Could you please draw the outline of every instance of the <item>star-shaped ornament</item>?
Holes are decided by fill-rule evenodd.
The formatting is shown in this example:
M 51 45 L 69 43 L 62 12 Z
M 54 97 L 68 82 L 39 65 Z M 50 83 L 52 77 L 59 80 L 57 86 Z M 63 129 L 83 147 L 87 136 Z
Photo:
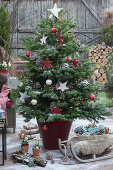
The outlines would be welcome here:
M 52 67 L 51 63 L 52 62 L 48 60 L 48 57 L 46 61 L 42 61 L 44 62 L 44 69 L 46 67 L 47 68 Z
M 61 114 L 62 109 L 61 109 L 58 107 L 54 107 L 52 111 L 53 114 Z
M 76 67 L 78 67 L 78 62 L 75 58 L 73 62 L 72 60 L 73 65 Z
M 56 88 L 58 89 L 56 90 L 61 90 L 63 92 L 68 89 L 70 88 L 66 87 L 67 83 L 68 82 L 62 83 L 60 81 L 60 86 Z
M 61 8 L 57 8 L 57 4 L 55 2 L 53 9 L 48 9 L 48 11 L 50 11 L 54 16 L 58 18 L 58 13 L 63 9 Z M 50 19 L 52 16 L 53 15 L 50 15 Z
M 48 36 L 44 36 L 44 34 L 41 40 L 40 38 L 41 44 L 46 44 L 46 40 Z
M 19 92 L 21 96 L 20 99 L 20 100 L 23 99 L 31 97 L 27 95 L 27 91 L 26 91 L 23 93 Z

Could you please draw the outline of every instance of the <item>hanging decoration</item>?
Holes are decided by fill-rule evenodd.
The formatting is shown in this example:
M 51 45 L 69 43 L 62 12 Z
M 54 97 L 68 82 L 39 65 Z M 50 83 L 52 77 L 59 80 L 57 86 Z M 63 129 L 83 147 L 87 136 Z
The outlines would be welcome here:
M 78 62 L 75 58 L 73 62 L 72 60 L 73 65 L 76 67 L 78 67 Z
M 60 81 L 60 86 L 56 88 L 58 89 L 56 90 L 61 90 L 63 92 L 68 89 L 70 88 L 66 87 L 67 83 L 68 82 L 62 83 Z
M 67 63 L 63 63 L 62 68 L 69 68 L 69 64 Z
M 57 32 L 56 28 L 52 28 L 51 31 L 52 33 L 56 33 Z
M 26 54 L 26 57 L 30 57 L 31 55 L 28 51 Z
M 52 81 L 53 80 L 50 79 L 46 80 L 46 84 L 49 85 L 53 84 L 52 83 Z
M 27 95 L 27 91 L 26 91 L 23 93 L 19 92 L 21 96 L 20 99 L 21 100 L 26 99 L 24 98 L 28 98 L 31 97 Z
M 36 105 L 37 104 L 37 100 L 36 99 L 32 99 L 31 102 L 32 105 Z
M 69 61 L 67 62 L 72 62 L 72 58 L 70 57 L 69 56 L 67 60 Z
M 36 66 L 42 67 L 43 65 L 43 61 L 41 59 L 37 59 L 39 60 L 36 60 L 35 65 L 36 63 Z
M 50 105 L 50 109 L 53 109 L 55 106 L 55 102 L 51 102 Z
M 91 95 L 90 94 L 89 99 L 93 101 L 95 98 L 95 96 L 93 95 Z
M 72 57 L 70 55 L 70 49 L 69 52 L 69 56 L 67 60 L 69 61 L 67 62 L 72 62 Z
M 41 88 L 41 86 L 39 82 L 36 82 L 36 87 L 37 89 Z
M 48 36 L 44 36 L 44 34 L 41 40 L 40 38 L 41 44 L 46 44 L 46 40 Z
M 48 129 L 46 125 L 45 124 L 42 128 L 43 131 L 47 131 Z
M 61 114 L 62 109 L 61 109 L 58 107 L 54 107 L 52 111 L 53 114 Z
M 53 61 L 49 61 L 47 57 L 47 60 L 46 61 L 42 61 L 44 62 L 44 67 L 43 65 L 44 69 L 46 67 L 47 68 L 52 67 L 51 62 Z
M 61 31 L 59 38 L 59 41 L 61 45 L 63 41 L 63 36 Z
M 56 47 L 53 46 L 51 49 L 52 52 L 55 52 L 56 51 Z
M 46 9 L 52 13 L 52 15 L 50 15 L 50 19 L 52 16 L 53 15 L 58 18 L 58 13 L 63 9 L 61 8 L 57 8 L 57 4 L 55 2 L 53 9 Z

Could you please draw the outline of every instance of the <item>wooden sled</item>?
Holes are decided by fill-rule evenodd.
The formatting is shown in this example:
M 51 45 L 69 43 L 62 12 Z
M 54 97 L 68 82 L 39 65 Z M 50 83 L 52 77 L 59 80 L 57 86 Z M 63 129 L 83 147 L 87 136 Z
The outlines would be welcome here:
M 113 136 L 106 135 L 104 136 L 100 135 L 100 137 L 98 136 L 96 140 L 94 140 L 95 138 L 95 136 L 89 137 L 89 140 L 84 140 L 84 136 L 83 139 L 81 135 L 80 139 L 81 137 L 82 139 L 83 140 L 79 141 L 78 137 L 75 137 L 69 140 L 63 141 L 60 140 L 62 139 L 58 139 L 58 143 L 60 151 L 64 156 L 69 158 L 73 156 L 77 161 L 84 163 L 92 162 L 97 161 L 113 158 L 113 155 L 102 156 L 98 157 L 96 156 L 102 153 L 111 146 L 113 145 Z M 90 159 L 85 159 L 85 160 L 81 158 L 81 155 L 92 155 L 92 158 Z M 88 151 L 88 147 L 90 146 L 90 148 Z M 102 136 L 103 139 L 101 139 Z

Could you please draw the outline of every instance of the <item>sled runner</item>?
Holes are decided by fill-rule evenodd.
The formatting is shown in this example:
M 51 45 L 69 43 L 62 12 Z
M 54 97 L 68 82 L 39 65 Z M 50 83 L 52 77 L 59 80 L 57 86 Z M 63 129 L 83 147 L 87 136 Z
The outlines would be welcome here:
M 113 155 L 102 156 L 98 156 L 101 154 L 106 151 L 109 147 L 113 145 L 113 135 L 106 134 L 104 135 L 86 136 L 82 136 L 82 135 L 74 137 L 69 140 L 63 141 L 61 141 L 61 139 L 58 140 L 59 148 L 62 154 L 66 156 L 64 157 L 72 157 L 72 154 L 74 158 L 80 162 L 86 163 L 91 162 L 102 160 L 106 159 L 113 158 Z M 92 155 L 92 158 L 90 159 L 82 159 L 81 156 L 84 155 Z

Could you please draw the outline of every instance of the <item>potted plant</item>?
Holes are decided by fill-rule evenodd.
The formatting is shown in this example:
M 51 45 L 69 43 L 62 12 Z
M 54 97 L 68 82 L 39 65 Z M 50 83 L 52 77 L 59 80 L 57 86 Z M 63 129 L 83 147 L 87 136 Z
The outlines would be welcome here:
M 40 139 L 38 135 L 35 139 L 34 137 L 35 142 L 35 146 L 34 144 L 32 150 L 33 152 L 33 157 L 38 157 L 40 153 L 40 147 L 39 143 Z
M 29 146 L 28 139 L 24 134 L 22 135 L 23 137 L 21 145 L 21 149 L 23 154 L 28 152 Z
M 11 63 L 9 62 L 7 63 L 6 61 L 2 61 L 4 62 L 0 63 L 0 73 L 5 74 L 6 74 L 9 68 L 10 66 L 11 68 Z
M 107 109 L 99 103 L 95 103 L 96 98 L 95 96 L 97 92 L 102 86 L 98 82 L 92 83 L 91 78 L 94 72 L 97 63 L 93 63 L 89 60 L 82 57 L 84 53 L 88 52 L 88 46 L 80 44 L 79 39 L 75 38 L 74 31 L 79 23 L 71 18 L 70 20 L 62 19 L 61 18 L 65 12 L 55 4 L 53 10 L 47 10 L 51 12 L 52 19 L 51 17 L 46 20 L 43 20 L 38 24 L 36 32 L 34 36 L 26 40 L 26 50 L 32 52 L 27 52 L 25 56 L 20 56 L 21 59 L 27 61 L 25 65 L 27 71 L 22 74 L 18 77 L 21 82 L 23 82 L 23 85 L 11 90 L 12 97 L 17 99 L 17 107 L 19 107 L 19 113 L 23 115 L 26 119 L 28 121 L 33 118 L 37 118 L 37 120 L 44 147 L 48 149 L 58 149 L 58 138 L 64 141 L 68 139 L 69 132 L 71 127 L 72 121 L 78 118 L 81 119 L 85 119 L 97 121 L 100 119 L 104 119 L 104 115 L 110 115 Z M 54 10 L 57 9 L 57 14 Z M 29 53 L 34 52 L 32 55 Z

